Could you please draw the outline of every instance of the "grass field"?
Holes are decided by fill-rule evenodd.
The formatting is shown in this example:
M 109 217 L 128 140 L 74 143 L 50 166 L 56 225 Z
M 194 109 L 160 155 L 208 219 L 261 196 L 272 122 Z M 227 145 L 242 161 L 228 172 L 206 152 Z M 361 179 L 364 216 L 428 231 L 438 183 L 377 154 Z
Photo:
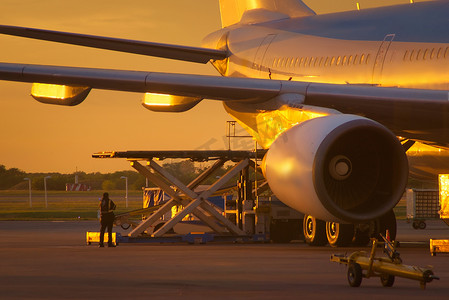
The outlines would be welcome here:
M 97 219 L 97 213 L 99 200 L 104 191 L 77 192 L 53 191 L 48 192 L 48 208 L 45 207 L 45 197 L 43 191 L 32 191 L 32 207 L 30 207 L 29 196 L 28 191 L 0 191 L 0 220 L 90 220 Z M 126 208 L 124 191 L 109 191 L 110 197 L 117 205 L 116 213 L 142 208 L 142 191 L 129 191 L 128 198 L 128 208 Z M 401 200 L 395 209 L 397 219 L 405 219 L 406 213 L 405 200 Z
M 45 196 L 43 191 L 32 191 L 32 207 L 30 207 L 29 195 L 28 191 L 0 191 L 0 220 L 74 220 L 78 219 L 83 220 L 88 220 L 97 219 L 97 213 L 99 200 L 104 191 L 77 192 L 53 191 L 49 191 L 47 195 L 47 209 L 45 206 Z M 126 208 L 124 191 L 109 191 L 110 197 L 117 205 L 117 213 L 140 208 L 142 207 L 142 191 L 129 191 L 128 198 L 128 208 Z

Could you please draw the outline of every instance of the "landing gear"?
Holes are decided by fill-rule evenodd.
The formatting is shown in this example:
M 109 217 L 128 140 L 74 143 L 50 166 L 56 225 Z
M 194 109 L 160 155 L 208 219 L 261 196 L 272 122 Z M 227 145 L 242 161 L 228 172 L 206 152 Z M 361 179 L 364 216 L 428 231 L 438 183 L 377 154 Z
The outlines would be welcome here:
M 389 212 L 382 216 L 372 221 L 373 231 L 372 237 L 376 238 L 381 241 L 381 237 L 378 235 L 381 233 L 385 235 L 385 231 L 389 230 L 390 240 L 396 240 L 397 228 L 396 218 L 393 210 L 390 210 Z
M 354 237 L 354 224 L 341 224 L 334 222 L 326 222 L 326 233 L 327 239 L 331 247 L 345 247 L 350 245 Z
M 366 223 L 356 224 L 342 224 L 334 222 L 326 222 L 319 220 L 314 217 L 309 215 L 305 215 L 303 223 L 303 230 L 306 243 L 313 246 L 324 246 L 327 242 L 333 247 L 362 246 L 366 246 L 369 242 L 371 238 L 381 239 L 380 234 L 384 235 L 388 229 L 391 241 L 396 239 L 397 226 L 394 212 L 392 210 L 384 215 L 376 219 Z
M 370 224 L 356 224 L 355 226 L 354 237 L 352 243 L 353 246 L 366 246 L 369 244 L 371 235 Z
M 316 219 L 315 217 L 308 215 L 304 215 L 303 226 L 304 236 L 306 243 L 312 246 L 323 246 L 327 243 L 326 234 L 326 224 L 324 221 Z

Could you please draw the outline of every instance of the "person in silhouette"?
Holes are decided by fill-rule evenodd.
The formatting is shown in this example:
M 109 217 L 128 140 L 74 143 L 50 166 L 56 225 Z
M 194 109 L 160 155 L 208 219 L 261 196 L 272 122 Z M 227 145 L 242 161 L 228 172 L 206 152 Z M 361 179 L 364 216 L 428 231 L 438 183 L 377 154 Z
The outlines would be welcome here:
M 115 210 L 116 206 L 114 202 L 109 198 L 109 193 L 105 192 L 99 204 L 100 212 L 100 221 L 101 225 L 100 234 L 100 240 L 99 247 L 104 247 L 104 234 L 107 227 L 108 231 L 108 247 L 116 247 L 112 242 L 112 230 L 113 224 L 115 217 L 113 210 Z

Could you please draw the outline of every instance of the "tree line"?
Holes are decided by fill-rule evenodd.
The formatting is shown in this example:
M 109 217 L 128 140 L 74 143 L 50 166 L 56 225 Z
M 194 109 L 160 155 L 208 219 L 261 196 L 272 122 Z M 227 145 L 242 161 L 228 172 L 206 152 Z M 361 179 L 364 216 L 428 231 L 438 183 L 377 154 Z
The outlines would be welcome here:
M 140 190 L 146 185 L 146 181 L 145 177 L 135 171 L 119 171 L 112 173 L 103 173 L 97 172 L 93 173 L 77 172 L 69 174 L 63 174 L 54 172 L 50 173 L 28 173 L 16 168 L 7 168 L 3 165 L 0 165 L 0 190 L 28 190 L 28 181 L 25 181 L 24 178 L 31 178 L 32 190 L 44 190 L 44 178 L 50 176 L 52 177 L 46 180 L 47 186 L 47 190 L 66 190 L 66 183 L 75 183 L 75 176 L 78 176 L 78 183 L 89 185 L 92 190 L 116 190 L 125 189 L 125 180 L 120 177 L 128 177 L 128 190 Z M 188 160 L 163 164 L 164 168 L 170 173 L 178 178 L 183 184 L 188 184 L 204 170 L 204 167 L 198 166 L 194 163 Z M 216 171 L 215 176 L 220 175 L 225 173 L 229 167 L 225 167 Z M 210 184 L 213 180 L 213 175 L 205 184 Z M 149 186 L 153 186 L 150 181 Z

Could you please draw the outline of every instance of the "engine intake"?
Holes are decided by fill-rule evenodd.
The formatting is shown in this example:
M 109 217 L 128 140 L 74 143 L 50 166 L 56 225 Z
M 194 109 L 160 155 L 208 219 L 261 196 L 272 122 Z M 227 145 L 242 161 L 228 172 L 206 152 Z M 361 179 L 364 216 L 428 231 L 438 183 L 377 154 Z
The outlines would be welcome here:
M 295 126 L 281 134 L 271 146 L 265 158 L 264 165 L 265 175 L 272 190 L 282 202 L 299 211 L 323 220 L 345 223 L 356 223 L 374 219 L 385 214 L 395 206 L 403 194 L 408 179 L 408 162 L 402 146 L 394 135 L 382 125 L 369 119 L 352 115 L 334 115 L 313 119 Z

